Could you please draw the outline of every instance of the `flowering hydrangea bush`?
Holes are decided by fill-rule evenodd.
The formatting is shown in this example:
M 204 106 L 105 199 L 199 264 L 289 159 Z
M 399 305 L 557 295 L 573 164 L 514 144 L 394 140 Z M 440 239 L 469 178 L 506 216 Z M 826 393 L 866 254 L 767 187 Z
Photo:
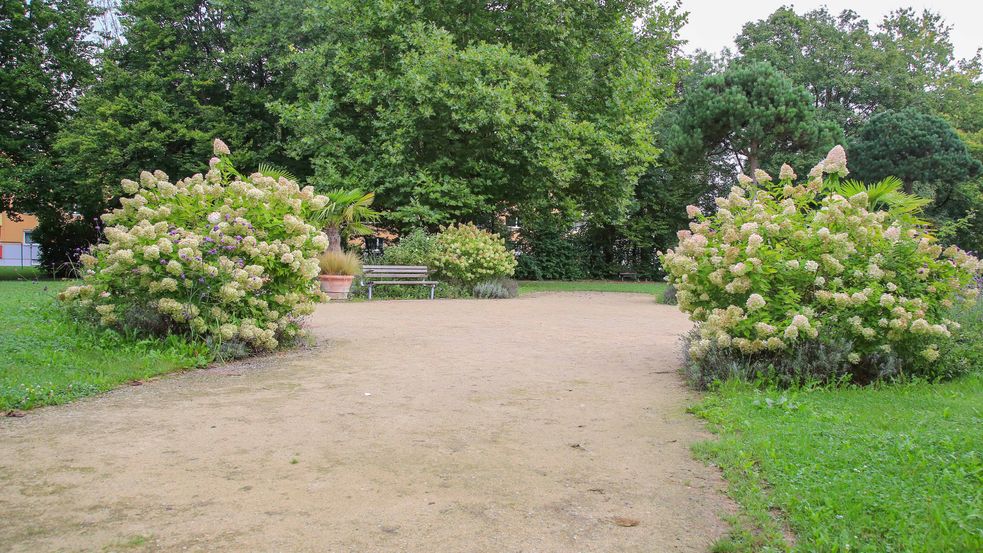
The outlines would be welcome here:
M 513 276 L 516 265 L 516 260 L 513 254 L 507 250 L 504 239 L 496 235 L 478 228 L 473 223 L 447 226 L 437 236 L 434 242 L 433 265 L 439 273 L 459 283 L 469 286 L 490 279 Z
M 104 215 L 105 239 L 81 257 L 83 284 L 66 288 L 59 299 L 96 316 L 102 325 L 195 334 L 217 343 L 238 342 L 257 350 L 275 349 L 281 339 L 296 336 L 300 320 L 321 297 L 315 280 L 319 272 L 318 257 L 329 244 L 326 236 L 307 221 L 325 207 L 327 199 L 285 178 L 276 179 L 256 173 L 244 178 L 228 160 L 229 149 L 216 139 L 209 171 L 172 183 L 166 174 L 143 172 L 138 182 L 123 179 L 122 207 Z
M 899 371 L 926 374 L 960 325 L 947 317 L 956 301 L 977 296 L 973 278 L 981 272 L 981 261 L 959 249 L 936 244 L 927 227 L 908 212 L 877 209 L 863 186 L 844 187 L 841 179 L 848 173 L 844 151 L 839 147 L 811 171 L 807 182 L 798 185 L 791 168 L 784 165 L 777 183 L 761 170 L 754 180 L 744 175 L 726 197 L 716 198 L 717 211 L 710 216 L 689 205 L 690 228 L 679 232 L 680 245 L 660 256 L 670 283 L 676 287 L 679 307 L 698 324 L 688 352 L 697 365 L 710 354 L 719 365 L 722 358 L 767 361 L 758 366 L 781 365 L 780 359 L 795 357 L 799 350 L 814 351 L 827 366 L 824 378 L 849 374 L 867 379 Z M 836 192 L 845 188 L 862 190 L 847 197 Z M 844 354 L 840 357 L 830 354 L 830 347 Z

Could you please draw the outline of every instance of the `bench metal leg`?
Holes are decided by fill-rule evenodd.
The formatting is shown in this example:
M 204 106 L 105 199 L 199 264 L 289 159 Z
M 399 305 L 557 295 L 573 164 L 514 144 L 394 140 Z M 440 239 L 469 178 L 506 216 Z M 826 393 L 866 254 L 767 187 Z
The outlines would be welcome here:
M 372 298 L 373 291 L 373 287 L 371 283 L 369 283 L 368 286 L 368 300 L 371 300 Z
M 432 300 L 434 299 L 435 293 L 435 286 L 433 285 L 431 286 L 430 299 Z

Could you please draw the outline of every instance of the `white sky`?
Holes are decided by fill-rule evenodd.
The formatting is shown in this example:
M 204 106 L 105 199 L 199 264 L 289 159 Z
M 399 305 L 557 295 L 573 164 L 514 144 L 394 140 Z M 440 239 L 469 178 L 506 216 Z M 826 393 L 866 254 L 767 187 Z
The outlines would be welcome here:
M 813 1 L 747 0 L 739 1 L 683 0 L 682 9 L 690 13 L 688 22 L 681 32 L 682 38 L 689 41 L 684 50 L 691 53 L 697 49 L 718 52 L 725 46 L 733 48 L 733 38 L 739 34 L 744 23 L 765 18 L 776 9 L 784 5 L 792 5 L 798 14 L 826 5 L 833 15 L 850 8 L 869 21 L 872 28 L 876 26 L 886 14 L 900 7 L 912 7 L 919 13 L 926 8 L 940 14 L 952 28 L 950 36 L 957 58 L 968 58 L 974 56 L 977 49 L 983 47 L 983 0 L 947 0 L 931 2 L 922 2 L 906 0 L 856 0 L 852 2 L 838 1 Z

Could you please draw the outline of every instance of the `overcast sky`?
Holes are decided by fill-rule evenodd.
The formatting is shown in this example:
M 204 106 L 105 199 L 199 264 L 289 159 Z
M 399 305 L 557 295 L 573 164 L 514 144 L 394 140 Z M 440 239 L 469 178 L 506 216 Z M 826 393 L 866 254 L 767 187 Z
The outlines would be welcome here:
M 983 47 L 983 0 L 947 0 L 931 2 L 920 2 L 900 0 L 856 0 L 852 2 L 840 1 L 795 1 L 746 0 L 740 1 L 683 0 L 682 5 L 684 10 L 690 13 L 688 24 L 682 29 L 682 38 L 689 41 L 685 49 L 689 52 L 699 49 L 717 52 L 726 46 L 733 47 L 733 38 L 739 34 L 744 23 L 765 18 L 780 6 L 792 4 L 798 14 L 825 5 L 834 15 L 849 7 L 875 27 L 887 13 L 901 7 L 912 7 L 918 11 L 927 8 L 940 14 L 952 26 L 951 37 L 957 58 L 972 57 L 978 48 Z

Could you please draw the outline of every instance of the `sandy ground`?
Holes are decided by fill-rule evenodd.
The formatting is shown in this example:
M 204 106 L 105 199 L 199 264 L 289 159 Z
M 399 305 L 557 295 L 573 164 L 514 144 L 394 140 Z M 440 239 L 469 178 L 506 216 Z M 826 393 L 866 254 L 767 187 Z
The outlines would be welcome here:
M 0 551 L 115 551 L 548 552 L 703 551 L 727 529 L 719 517 L 729 511 L 718 473 L 692 459 L 687 446 L 707 436 L 684 408 L 692 399 L 675 372 L 679 358 L 677 337 L 689 324 L 674 308 L 656 305 L 649 296 L 630 294 L 539 294 L 508 301 L 409 301 L 321 305 L 311 323 L 319 344 L 311 349 L 167 377 L 68 405 L 37 410 L 22 418 L 0 419 Z

